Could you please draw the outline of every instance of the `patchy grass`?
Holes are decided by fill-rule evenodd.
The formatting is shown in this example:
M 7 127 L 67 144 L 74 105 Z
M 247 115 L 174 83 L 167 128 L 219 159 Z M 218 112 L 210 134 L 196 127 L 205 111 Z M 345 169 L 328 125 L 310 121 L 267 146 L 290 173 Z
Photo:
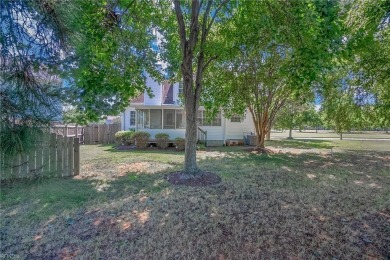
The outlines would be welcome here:
M 72 179 L 53 179 L 24 183 L 16 183 L 2 188 L 0 200 L 1 204 L 0 233 L 1 257 L 13 259 L 183 259 L 234 259 L 289 258 L 360 259 L 364 258 L 383 259 L 390 257 L 390 153 L 373 151 L 349 151 L 339 147 L 344 153 L 335 153 L 331 156 L 320 151 L 328 150 L 328 143 L 316 142 L 275 143 L 280 149 L 300 149 L 301 153 L 283 153 L 268 155 L 249 154 L 241 147 L 224 147 L 198 152 L 199 166 L 222 177 L 221 184 L 209 187 L 191 187 L 171 186 L 165 179 L 166 174 L 180 169 L 184 156 L 182 152 L 159 151 L 117 151 L 108 146 L 82 146 L 82 164 L 81 175 Z M 319 153 L 304 153 L 310 148 L 318 149 Z M 333 140 L 329 146 L 338 146 Z
M 297 130 L 293 130 L 292 137 L 295 138 L 317 138 L 321 139 L 322 138 L 333 138 L 335 139 L 340 138 L 340 135 L 330 130 L 319 130 L 316 134 L 316 130 L 309 130 L 300 132 Z M 386 133 L 383 131 L 350 131 L 352 132 L 343 133 L 343 138 L 366 139 L 386 139 L 390 140 L 390 134 Z M 271 138 L 287 138 L 289 134 L 289 130 L 284 130 L 284 132 L 276 131 L 271 133 Z
M 273 140 L 267 141 L 267 145 L 270 146 L 280 148 L 278 147 L 285 148 L 289 148 L 308 149 L 318 148 L 325 149 L 329 149 L 333 147 L 333 143 L 332 141 L 322 140 L 316 140 L 310 139 L 308 140 L 287 139 L 283 140 Z

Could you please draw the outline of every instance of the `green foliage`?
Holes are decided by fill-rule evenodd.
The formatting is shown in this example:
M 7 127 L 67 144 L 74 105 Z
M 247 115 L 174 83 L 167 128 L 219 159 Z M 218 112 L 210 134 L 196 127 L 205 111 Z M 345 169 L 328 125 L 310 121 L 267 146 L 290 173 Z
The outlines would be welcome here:
M 323 91 L 324 99 L 322 105 L 322 109 L 325 114 L 325 120 L 328 124 L 330 126 L 335 129 L 335 132 L 340 134 L 340 137 L 343 132 L 349 131 L 354 128 L 361 128 L 362 118 L 362 106 L 359 106 L 355 95 L 357 86 L 351 85 L 351 80 L 348 76 L 348 70 L 336 67 L 333 71 L 330 71 L 327 75 Z
M 145 82 L 146 76 L 145 72 L 155 78 L 160 78 L 156 65 L 157 54 L 150 47 L 151 42 L 156 39 L 151 30 L 154 9 L 154 5 L 145 1 L 117 1 L 108 3 L 104 0 L 95 1 L 79 1 L 83 11 L 82 15 L 74 25 L 79 37 L 73 40 L 74 47 L 68 61 L 64 75 L 69 84 L 68 95 L 68 103 L 72 105 L 77 112 L 72 114 L 71 120 L 78 123 L 85 123 L 98 120 L 102 115 L 115 115 L 122 111 L 127 106 L 130 99 L 142 93 L 146 90 L 152 95 Z
M 384 128 L 390 127 L 390 117 L 388 116 L 390 112 L 390 51 L 390 22 L 389 18 L 390 14 L 389 8 L 390 4 L 390 0 L 358 0 L 356 1 L 349 1 L 345 7 L 345 18 L 344 22 L 345 32 L 345 53 L 342 62 L 348 65 L 349 74 L 348 76 L 352 84 L 360 87 L 355 91 L 354 95 L 359 101 L 359 105 L 363 106 L 361 118 L 365 121 L 363 124 Z
M 123 145 L 130 145 L 134 143 L 134 138 L 133 136 L 135 132 L 133 131 L 117 131 L 119 132 L 115 133 L 115 138 Z
M 276 116 L 284 105 L 296 99 L 305 102 L 313 99 L 313 84 L 325 68 L 329 67 L 331 61 L 338 46 L 337 40 L 340 35 L 339 28 L 338 5 L 337 1 L 317 2 L 305 1 L 250 1 L 239 1 L 237 12 L 226 28 L 221 28 L 222 34 L 221 44 L 225 46 L 225 51 L 208 75 L 206 85 L 211 86 L 205 90 L 206 94 L 203 98 L 206 107 L 217 109 L 223 106 L 225 114 L 229 116 L 236 113 L 241 114 L 248 108 L 252 116 L 261 143 L 265 135 L 270 129 Z
M 78 14 L 77 4 L 72 1 L 0 1 L 0 44 L 1 48 L 0 57 L 0 144 L 1 150 L 11 154 L 27 151 L 33 144 L 34 139 L 40 127 L 48 127 L 51 120 L 58 120 L 60 110 L 62 82 L 59 78 L 59 71 L 63 63 L 63 56 L 72 34 L 70 24 Z
M 174 139 L 176 145 L 176 149 L 180 151 L 186 150 L 185 149 L 185 139 L 180 137 L 178 137 Z
M 26 125 L 17 125 L 10 127 L 7 125 L 3 125 L 0 130 L 0 151 L 6 156 L 13 156 L 17 154 L 23 153 L 30 150 L 35 144 L 35 143 L 42 134 L 41 128 L 25 126 Z
M 155 138 L 158 139 L 164 139 L 169 140 L 169 134 L 165 133 L 157 133 L 156 135 L 155 133 Z
M 289 129 L 299 128 L 300 130 L 306 127 L 319 127 L 322 123 L 319 112 L 316 111 L 313 104 L 301 104 L 298 102 L 290 102 L 284 106 L 280 111 L 276 117 L 274 126 L 278 128 Z
M 157 133 L 155 136 L 157 142 L 157 146 L 162 149 L 166 149 L 168 146 L 169 138 L 169 134 L 165 133 Z
M 138 149 L 139 148 L 145 148 L 147 146 L 150 136 L 150 134 L 146 132 L 142 131 L 135 131 L 132 136 L 133 136 L 133 138 Z

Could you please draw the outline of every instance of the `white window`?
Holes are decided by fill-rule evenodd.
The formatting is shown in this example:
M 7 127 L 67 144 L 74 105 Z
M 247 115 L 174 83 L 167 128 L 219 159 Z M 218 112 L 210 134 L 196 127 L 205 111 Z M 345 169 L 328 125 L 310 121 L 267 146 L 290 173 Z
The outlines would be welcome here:
M 135 111 L 130 111 L 130 124 L 131 126 L 135 126 L 136 120 L 136 115 Z
M 241 122 L 242 121 L 242 117 L 238 115 L 233 115 L 235 116 L 232 116 L 230 120 L 232 121 L 230 122 Z
M 179 82 L 178 94 L 180 95 L 184 93 L 184 91 L 183 82 L 181 82 L 183 81 Z
M 175 110 L 173 109 L 164 109 L 163 112 L 163 121 L 164 129 L 175 129 Z
M 176 128 L 178 129 L 182 128 L 180 129 L 186 128 L 186 124 L 185 111 L 183 110 L 176 110 Z
M 178 129 L 182 129 L 186 127 L 186 123 L 185 114 L 184 110 L 166 109 L 142 109 L 137 111 L 137 128 L 140 129 Z
M 150 128 L 149 119 L 149 111 L 148 109 L 144 109 L 142 110 L 138 110 L 137 124 L 137 128 L 141 129 L 145 129 Z
M 162 129 L 162 110 L 160 109 L 150 109 L 150 128 L 153 129 Z
M 197 118 L 198 126 L 221 126 L 221 113 L 219 112 L 216 114 L 214 118 L 212 118 L 208 117 L 206 112 L 204 111 L 198 111 L 198 116 Z

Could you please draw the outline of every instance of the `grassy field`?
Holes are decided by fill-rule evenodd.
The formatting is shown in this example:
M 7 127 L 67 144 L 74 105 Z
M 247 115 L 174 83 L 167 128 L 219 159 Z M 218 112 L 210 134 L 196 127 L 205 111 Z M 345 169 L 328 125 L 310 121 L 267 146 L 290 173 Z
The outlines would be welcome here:
M 266 143 L 281 153 L 269 155 L 252 154 L 244 147 L 221 147 L 198 152 L 199 164 L 201 168 L 218 174 L 223 180 L 220 184 L 208 187 L 194 187 L 172 186 L 164 179 L 167 173 L 180 169 L 184 156 L 182 152 L 152 150 L 136 151 L 118 151 L 109 146 L 82 146 L 82 160 L 81 175 L 75 178 L 61 179 L 45 179 L 10 184 L 2 187 L 0 200 L 1 204 L 0 233 L 1 259 L 263 259 L 279 258 L 302 259 L 385 259 L 390 258 L 390 145 L 378 146 L 378 141 L 361 141 L 279 140 Z
M 357 139 L 386 139 L 390 140 L 390 134 L 388 134 L 383 131 L 353 131 L 351 132 L 343 133 L 343 138 L 346 139 L 350 138 Z M 300 132 L 297 130 L 293 130 L 292 135 L 293 138 L 316 138 L 320 139 L 337 138 L 341 137 L 333 131 L 327 130 L 318 130 L 318 133 L 314 130 L 309 130 Z M 289 134 L 289 130 L 285 130 L 282 132 L 278 132 L 276 131 L 271 133 L 271 138 L 286 138 Z

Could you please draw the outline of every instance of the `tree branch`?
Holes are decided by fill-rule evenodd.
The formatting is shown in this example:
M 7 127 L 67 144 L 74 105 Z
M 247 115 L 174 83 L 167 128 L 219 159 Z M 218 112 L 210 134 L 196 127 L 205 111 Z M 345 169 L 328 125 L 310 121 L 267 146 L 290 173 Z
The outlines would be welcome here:
M 178 23 L 178 28 L 180 39 L 180 41 L 182 46 L 182 50 L 183 52 L 185 51 L 186 41 L 186 33 L 184 19 L 181 8 L 179 0 L 174 0 L 174 7 Z

